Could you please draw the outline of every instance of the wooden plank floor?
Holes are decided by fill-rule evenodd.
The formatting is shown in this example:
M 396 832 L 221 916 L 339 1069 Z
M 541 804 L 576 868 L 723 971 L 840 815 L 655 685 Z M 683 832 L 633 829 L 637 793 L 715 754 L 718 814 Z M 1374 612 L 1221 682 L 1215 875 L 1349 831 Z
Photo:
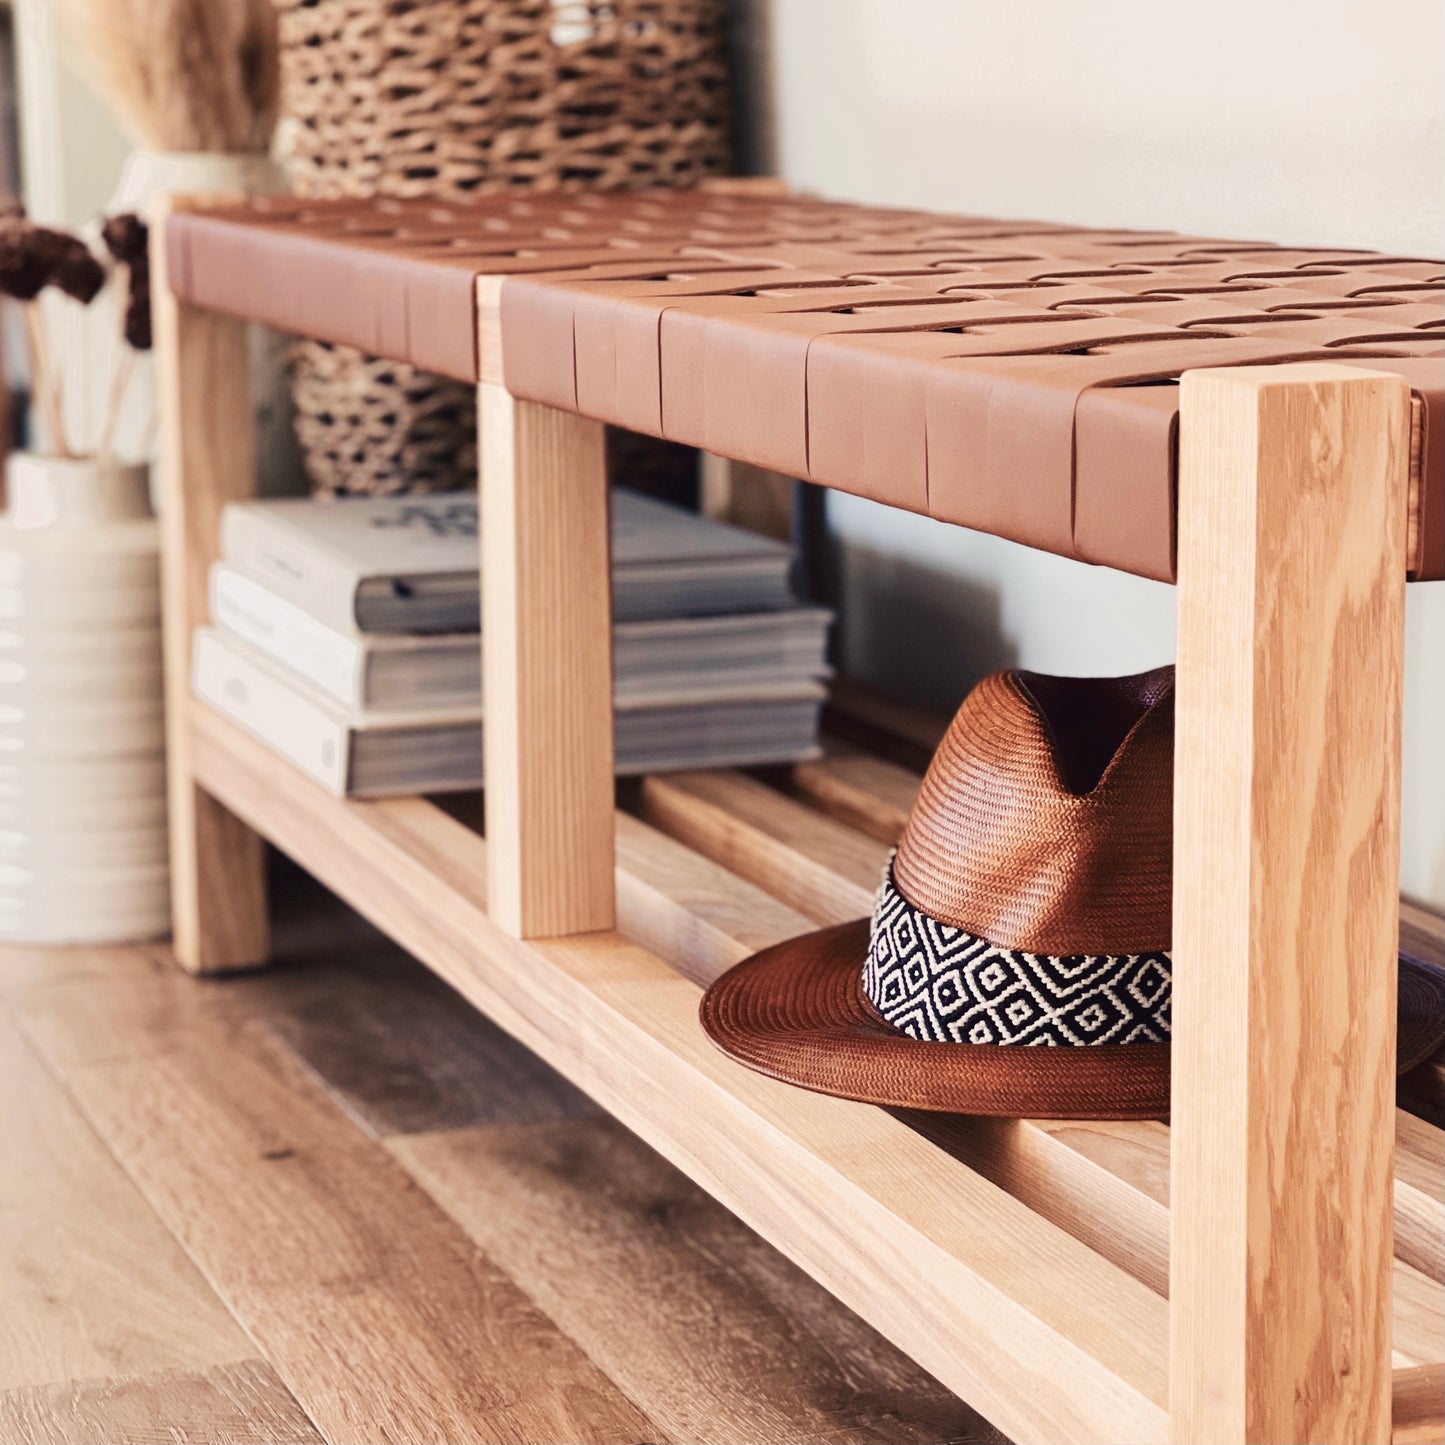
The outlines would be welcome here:
M 162 949 L 0 950 L 0 1441 L 966 1442 L 1002 1439 L 984 1421 L 620 1126 L 418 966 L 291 870 L 279 872 L 279 967 L 259 975 L 202 983 L 174 971 Z

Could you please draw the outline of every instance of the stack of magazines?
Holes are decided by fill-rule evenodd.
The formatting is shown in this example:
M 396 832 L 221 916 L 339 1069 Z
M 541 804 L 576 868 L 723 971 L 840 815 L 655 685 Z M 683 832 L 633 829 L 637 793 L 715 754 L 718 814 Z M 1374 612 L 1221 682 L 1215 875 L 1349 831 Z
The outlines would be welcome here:
M 483 781 L 478 515 L 475 495 L 324 500 L 290 499 L 233 503 L 223 513 L 220 559 L 210 577 L 211 625 L 195 637 L 194 686 L 198 695 L 339 796 L 377 796 L 477 788 Z M 620 774 L 794 761 L 816 755 L 830 611 L 799 603 L 788 587 L 792 551 L 784 545 L 620 488 L 612 492 L 615 760 Z

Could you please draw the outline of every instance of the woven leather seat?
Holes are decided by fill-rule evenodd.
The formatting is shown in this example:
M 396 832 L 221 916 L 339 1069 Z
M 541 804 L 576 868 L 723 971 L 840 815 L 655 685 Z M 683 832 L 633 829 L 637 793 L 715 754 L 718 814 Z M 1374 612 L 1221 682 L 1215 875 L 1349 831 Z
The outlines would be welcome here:
M 318 202 L 276 198 L 173 214 L 165 231 L 172 285 L 184 301 L 478 381 L 476 279 L 502 276 L 500 315 L 506 386 L 516 395 L 690 444 L 1082 560 L 1173 580 L 1179 373 L 1192 368 L 1312 360 L 1351 361 L 1404 376 L 1416 396 L 1411 576 L 1445 578 L 1445 262 L 1364 252 L 1009 221 L 703 191 L 495 196 L 464 205 L 394 200 Z

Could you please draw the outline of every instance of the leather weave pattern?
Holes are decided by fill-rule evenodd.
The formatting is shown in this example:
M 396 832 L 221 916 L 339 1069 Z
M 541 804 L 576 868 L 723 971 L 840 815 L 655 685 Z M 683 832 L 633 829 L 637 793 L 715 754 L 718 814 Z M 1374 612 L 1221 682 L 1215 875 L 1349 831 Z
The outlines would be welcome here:
M 1403 375 L 1419 401 L 1418 495 L 1411 575 L 1445 578 L 1445 262 L 1365 252 L 871 208 L 806 199 L 686 191 L 479 197 L 475 202 L 268 200 L 172 216 L 165 229 L 172 275 L 184 300 L 476 381 L 476 278 L 500 277 L 505 382 L 513 394 L 751 462 L 1068 556 L 1173 580 L 1179 374 L 1192 368 L 1331 359 Z

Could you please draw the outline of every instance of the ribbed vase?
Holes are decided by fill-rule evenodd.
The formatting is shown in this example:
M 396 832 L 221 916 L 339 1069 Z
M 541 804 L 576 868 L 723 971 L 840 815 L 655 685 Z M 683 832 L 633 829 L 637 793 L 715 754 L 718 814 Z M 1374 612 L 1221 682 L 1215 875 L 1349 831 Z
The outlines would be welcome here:
M 158 530 L 150 505 L 147 467 L 17 453 L 8 460 L 8 512 L 0 521 L 0 940 L 40 944 L 96 944 L 134 941 L 163 935 L 169 926 Z

